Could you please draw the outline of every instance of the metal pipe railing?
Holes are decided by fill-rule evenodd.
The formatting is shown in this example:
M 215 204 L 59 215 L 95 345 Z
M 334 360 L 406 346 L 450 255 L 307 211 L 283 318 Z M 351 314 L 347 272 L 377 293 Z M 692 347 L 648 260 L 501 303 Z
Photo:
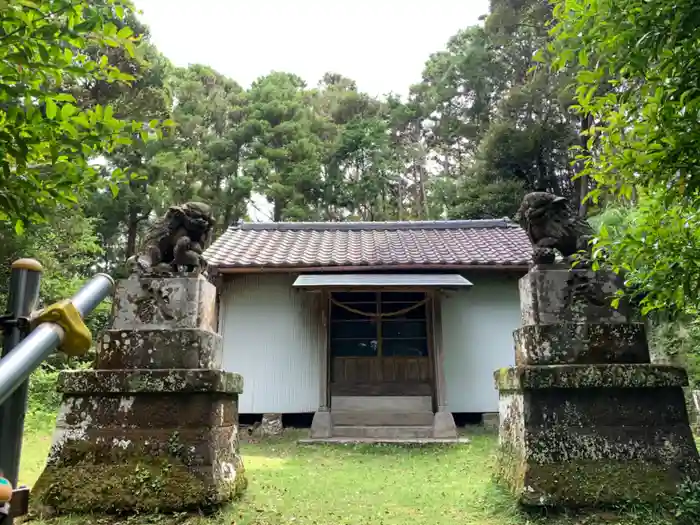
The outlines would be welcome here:
M 5 477 L 13 487 L 17 485 L 28 390 L 28 378 L 57 348 L 76 356 L 87 351 L 91 342 L 91 334 L 83 322 L 83 318 L 92 312 L 113 291 L 115 284 L 112 278 L 105 274 L 98 274 L 85 284 L 70 300 L 57 303 L 31 317 L 37 302 L 42 267 L 36 260 L 22 259 L 12 265 L 7 315 L 2 316 L 4 335 L 3 353 L 0 362 L 0 477 Z M 8 517 L 0 503 L 0 522 L 4 525 L 11 525 L 13 515 L 17 515 L 13 496 L 13 507 Z M 35 326 L 23 341 L 23 336 L 31 326 Z M 26 505 L 26 490 L 24 496 Z
M 0 360 L 0 406 L 14 392 L 45 359 L 51 355 L 64 339 L 64 328 L 54 322 L 45 322 L 36 327 L 23 341 Z M 114 282 L 111 277 L 105 274 L 96 274 L 70 301 L 82 317 L 92 312 L 113 290 Z
M 37 261 L 30 259 L 20 259 L 12 264 L 8 295 L 7 313 L 2 317 L 3 327 L 3 358 L 19 344 L 28 323 L 28 318 L 38 302 L 40 280 L 43 269 Z M 0 473 L 10 481 L 12 486 L 16 486 L 19 466 L 18 459 L 21 453 L 22 439 L 28 392 L 28 382 L 24 381 L 10 389 L 11 397 L 0 402 Z

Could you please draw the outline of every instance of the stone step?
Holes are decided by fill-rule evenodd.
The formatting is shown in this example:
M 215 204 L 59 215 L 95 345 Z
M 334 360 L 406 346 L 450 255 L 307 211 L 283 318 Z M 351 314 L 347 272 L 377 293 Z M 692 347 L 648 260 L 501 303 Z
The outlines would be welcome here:
M 362 411 L 358 410 L 340 411 L 332 410 L 331 415 L 333 425 L 360 426 L 429 426 L 433 424 L 434 415 L 432 411 L 409 412 L 398 411 Z
M 352 438 L 379 439 L 404 439 L 427 438 L 432 437 L 432 426 L 349 426 L 339 425 L 333 427 L 333 437 Z
M 423 412 L 432 411 L 432 400 L 430 396 L 333 396 L 331 399 L 331 410 L 336 411 L 361 411 L 404 412 Z

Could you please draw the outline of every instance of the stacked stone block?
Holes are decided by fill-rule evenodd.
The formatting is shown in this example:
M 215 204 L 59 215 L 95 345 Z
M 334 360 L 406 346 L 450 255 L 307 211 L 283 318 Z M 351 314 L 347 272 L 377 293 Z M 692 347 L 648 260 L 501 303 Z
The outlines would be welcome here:
M 62 514 L 92 512 L 169 512 L 195 510 L 210 511 L 230 501 L 246 488 L 246 479 L 238 442 L 238 396 L 242 391 L 242 377 L 222 370 L 222 340 L 216 329 L 215 287 L 202 277 L 132 278 L 118 283 L 113 305 L 113 323 L 99 344 L 95 370 L 63 372 L 58 381 L 63 398 L 47 466 L 33 489 L 32 499 L 38 510 Z
M 610 299 L 622 284 L 614 274 L 555 266 L 535 266 L 520 282 L 522 326 L 514 332 L 517 366 L 496 371 L 495 377 L 500 396 L 499 460 L 498 475 L 524 505 L 586 507 L 635 501 L 650 502 L 675 492 L 679 483 L 688 478 L 697 479 L 699 472 L 698 455 L 690 428 L 683 392 L 688 377 L 682 368 L 650 364 L 645 328 L 627 304 L 610 307 Z

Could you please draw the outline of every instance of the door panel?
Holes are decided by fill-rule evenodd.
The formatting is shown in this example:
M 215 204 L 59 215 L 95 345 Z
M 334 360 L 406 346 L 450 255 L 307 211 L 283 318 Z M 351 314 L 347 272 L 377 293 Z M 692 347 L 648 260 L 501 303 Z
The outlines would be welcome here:
M 384 357 L 334 357 L 332 361 L 332 378 L 331 391 L 333 395 L 431 395 L 432 381 L 432 366 L 428 357 L 400 357 L 396 358 Z
M 344 292 L 333 295 L 329 332 L 330 350 L 330 387 L 332 395 L 432 395 L 433 372 L 428 341 L 429 330 L 425 294 L 416 292 Z M 373 304 L 368 301 L 373 297 L 377 298 Z
M 428 358 L 349 358 L 339 357 L 332 360 L 332 371 L 333 381 L 331 385 L 331 395 L 431 395 L 432 390 L 432 368 Z

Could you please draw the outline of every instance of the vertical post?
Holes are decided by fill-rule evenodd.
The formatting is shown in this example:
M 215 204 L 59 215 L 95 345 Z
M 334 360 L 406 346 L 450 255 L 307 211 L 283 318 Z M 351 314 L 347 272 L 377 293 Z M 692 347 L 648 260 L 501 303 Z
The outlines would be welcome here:
M 433 327 L 433 353 L 435 376 L 436 403 L 438 412 L 445 411 L 447 407 L 444 374 L 444 362 L 442 338 L 441 298 L 438 291 L 432 294 Z
M 376 328 L 377 350 L 376 357 L 374 361 L 375 369 L 370 368 L 368 381 L 371 383 L 377 381 L 381 384 L 385 382 L 384 375 L 385 377 L 383 362 L 384 353 L 383 316 L 383 306 L 382 302 L 383 298 L 383 291 L 377 291 L 375 295 L 376 304 L 376 308 L 375 312 L 376 316 Z
M 432 299 L 434 351 L 434 366 L 435 374 L 437 411 L 435 414 L 433 426 L 433 437 L 443 439 L 456 439 L 458 435 L 454 419 L 447 405 L 446 385 L 444 373 L 444 358 L 442 334 L 442 320 L 441 297 L 438 290 L 433 294 Z
M 24 335 L 21 323 L 28 320 L 29 316 L 36 306 L 38 300 L 40 280 L 43 269 L 38 261 L 31 259 L 19 259 L 12 264 L 7 311 L 4 321 L 4 343 L 2 353 L 3 357 L 19 344 Z M 17 486 L 19 471 L 19 467 L 28 391 L 28 379 L 0 407 L 0 470 L 13 486 Z M 11 524 L 11 517 L 7 516 L 3 524 Z
M 328 332 L 329 328 L 328 319 L 329 315 L 328 308 L 328 304 L 329 300 L 326 292 L 322 291 L 319 298 L 320 304 L 320 310 L 321 328 L 320 339 L 321 343 L 320 368 L 321 377 L 320 380 L 320 397 L 319 410 L 324 411 L 329 411 L 329 406 L 328 385 L 329 379 Z
M 329 346 L 328 341 L 329 321 L 329 294 L 325 291 L 321 291 L 317 296 L 316 312 L 320 313 L 318 325 L 320 345 L 319 364 L 320 373 L 319 396 L 319 408 L 315 413 L 312 422 L 310 433 L 310 438 L 330 438 L 332 434 L 332 421 L 330 411 L 329 386 Z

